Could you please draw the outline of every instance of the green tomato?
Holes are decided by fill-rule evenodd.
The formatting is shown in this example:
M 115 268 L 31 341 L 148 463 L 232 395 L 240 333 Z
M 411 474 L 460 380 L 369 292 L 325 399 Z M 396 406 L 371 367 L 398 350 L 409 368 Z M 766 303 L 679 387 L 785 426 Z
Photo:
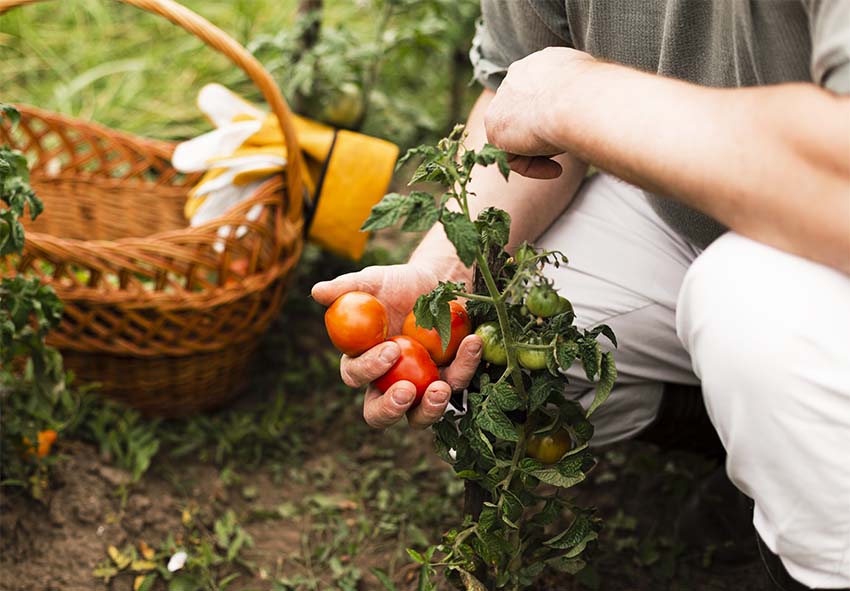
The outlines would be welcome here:
M 538 435 L 532 434 L 528 439 L 526 447 L 527 455 L 539 461 L 544 464 L 553 464 L 559 461 L 564 455 L 568 451 L 572 448 L 572 441 L 569 432 L 562 428 L 555 432 L 547 435 Z
M 533 287 L 526 298 L 525 303 L 530 313 L 536 316 L 543 317 L 549 317 L 558 313 L 561 305 L 559 297 L 556 291 L 545 285 Z
M 517 357 L 519 364 L 523 367 L 530 370 L 537 370 L 546 369 L 548 357 L 551 354 L 550 350 L 538 349 L 525 349 L 520 346 L 518 350 Z M 528 344 L 537 345 L 543 344 L 539 339 L 531 339 Z
M 507 365 L 507 351 L 497 322 L 487 322 L 476 328 L 475 333 L 482 339 L 483 343 L 482 359 L 487 362 L 497 365 Z
M 559 296 L 559 306 L 557 314 L 561 314 L 569 312 L 571 313 L 573 312 L 573 308 L 570 302 L 564 296 Z
M 337 92 L 332 95 L 328 103 L 326 103 L 320 117 L 324 121 L 335 126 L 345 128 L 353 128 L 359 121 L 363 112 L 363 98 L 360 90 L 354 83 L 345 83 L 340 86 Z

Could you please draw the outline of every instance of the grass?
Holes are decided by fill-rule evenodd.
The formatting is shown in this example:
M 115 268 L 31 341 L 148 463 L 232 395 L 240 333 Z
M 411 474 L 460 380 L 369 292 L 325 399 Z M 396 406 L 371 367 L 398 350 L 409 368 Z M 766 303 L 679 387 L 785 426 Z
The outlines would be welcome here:
M 207 128 L 194 103 L 198 91 L 205 83 L 219 82 L 256 101 L 263 100 L 251 81 L 222 55 L 204 45 L 200 40 L 163 19 L 130 6 L 102 0 L 68 0 L 19 8 L 0 16 L 0 99 L 9 102 L 22 102 L 149 137 L 168 139 L 190 137 Z M 451 48 L 437 44 L 418 49 L 428 53 L 400 49 L 395 68 L 387 68 L 387 76 L 376 89 L 379 103 L 386 103 L 395 116 L 366 122 L 366 132 L 404 143 L 417 140 L 422 129 L 449 126 L 441 117 L 446 109 L 450 81 L 446 75 Z M 243 46 L 260 37 L 268 37 L 292 30 L 296 21 L 295 0 L 236 0 L 225 2 L 183 0 L 183 4 L 225 30 Z M 342 27 L 363 44 L 376 36 L 376 21 L 371 5 L 379 5 L 383 0 L 326 0 L 322 26 L 331 33 Z M 278 83 L 283 86 L 291 72 L 277 55 L 265 53 L 263 59 L 273 67 Z M 400 26 L 417 17 L 402 10 L 396 13 Z M 430 61 L 428 68 L 421 68 L 421 54 Z M 414 105 L 416 110 L 399 108 L 402 104 Z M 475 91 L 468 91 L 467 104 Z

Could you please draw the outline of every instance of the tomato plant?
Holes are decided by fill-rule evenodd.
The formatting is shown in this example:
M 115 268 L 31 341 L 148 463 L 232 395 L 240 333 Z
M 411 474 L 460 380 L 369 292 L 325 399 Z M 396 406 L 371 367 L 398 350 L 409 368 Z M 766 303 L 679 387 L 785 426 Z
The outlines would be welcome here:
M 567 430 L 563 429 L 559 429 L 553 433 L 541 435 L 533 434 L 528 438 L 526 449 L 528 456 L 548 465 L 557 463 L 572 447 L 572 439 Z
M 594 430 L 588 418 L 609 395 L 616 377 L 612 351 L 603 351 L 598 336 L 605 336 L 616 346 L 615 334 L 605 324 L 587 330 L 576 328 L 571 304 L 557 293 L 544 273 L 545 266 L 567 264 L 566 256 L 556 251 L 540 251 L 524 243 L 512 254 L 505 251 L 510 231 L 510 216 L 497 208 L 487 208 L 472 219 L 467 188 L 474 167 L 496 164 L 506 180 L 510 171 L 505 154 L 489 144 L 478 151 L 465 149 L 461 125 L 435 146 L 421 146 L 407 152 L 400 165 L 415 156 L 422 159 L 410 182 L 439 182 L 447 190 L 441 198 L 419 191 L 389 195 L 374 208 L 363 229 L 376 230 L 401 222 L 402 229 L 421 230 L 439 221 L 462 263 L 474 267 L 475 277 L 470 290 L 463 283 L 444 282 L 417 300 L 414 310 L 417 323 L 425 329 L 436 328 L 445 343 L 450 337 L 451 301 L 464 297 L 477 334 L 484 340 L 483 360 L 463 396 L 456 396 L 442 420 L 433 426 L 438 454 L 465 480 L 464 522 L 446 532 L 442 542 L 423 553 L 408 552 L 420 565 L 420 590 L 436 590 L 433 575 L 438 567 L 466 589 L 528 589 L 548 569 L 574 574 L 585 566 L 580 554 L 597 536 L 599 521 L 590 509 L 580 507 L 561 491 L 580 483 L 596 463 L 587 446 Z M 594 399 L 586 409 L 565 396 L 565 370 L 580 362 L 588 379 L 597 383 Z M 571 515 L 569 526 L 549 532 L 562 514 Z
M 463 305 L 456 301 L 450 302 L 451 328 L 450 336 L 447 345 L 443 343 L 439 333 L 435 328 L 425 329 L 416 325 L 416 319 L 413 311 L 405 318 L 402 329 L 402 334 L 411 337 L 422 345 L 428 352 L 435 363 L 439 366 L 447 365 L 453 360 L 462 340 L 471 333 L 471 321 Z
M 440 378 L 437 367 L 424 347 L 411 337 L 402 335 L 389 338 L 400 347 L 401 353 L 399 358 L 386 374 L 373 383 L 382 393 L 387 391 L 393 384 L 405 380 L 413 383 L 416 389 L 416 395 L 413 406 L 419 403 L 429 385 Z
M 338 350 L 349 356 L 357 356 L 384 341 L 387 337 L 389 324 L 386 310 L 379 300 L 370 294 L 364 292 L 352 291 L 342 295 L 335 300 L 325 313 L 325 324 L 329 337 Z

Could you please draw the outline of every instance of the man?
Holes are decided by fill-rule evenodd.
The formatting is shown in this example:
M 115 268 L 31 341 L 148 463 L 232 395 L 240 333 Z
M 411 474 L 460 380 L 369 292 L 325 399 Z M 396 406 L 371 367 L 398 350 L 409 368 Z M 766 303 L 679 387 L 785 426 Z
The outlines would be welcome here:
M 608 323 L 618 335 L 618 386 L 595 416 L 597 445 L 642 433 L 683 386 L 701 384 L 707 410 L 725 448 L 728 478 L 755 503 L 753 521 L 766 555 L 778 556 L 770 574 L 781 588 L 850 588 L 850 189 L 850 18 L 850 0 L 483 0 L 483 20 L 471 50 L 477 78 L 486 88 L 469 117 L 469 145 L 476 146 L 487 140 L 513 154 L 511 182 L 504 184 L 495 170 L 482 169 L 474 176 L 475 208 L 497 205 L 513 216 L 512 246 L 526 240 L 567 253 L 571 265 L 551 272 L 557 288 L 573 302 L 579 324 Z M 438 280 L 470 280 L 438 227 L 427 235 L 407 265 L 368 268 L 313 287 L 316 299 L 325 304 L 344 291 L 362 288 L 388 304 L 395 329 L 418 295 L 431 289 Z M 431 385 L 422 404 L 407 414 L 411 426 L 424 427 L 440 418 L 452 389 L 464 387 L 480 356 L 480 341 L 469 336 L 442 381 Z M 380 429 L 400 419 L 411 405 L 412 386 L 400 381 L 383 396 L 369 388 L 363 412 L 368 423 Z M 355 359 L 342 359 L 343 380 L 361 387 L 384 373 L 399 353 L 395 344 L 384 344 Z M 569 386 L 576 399 L 589 396 L 590 386 L 576 371 Z M 588 162 L 605 172 L 583 182 Z

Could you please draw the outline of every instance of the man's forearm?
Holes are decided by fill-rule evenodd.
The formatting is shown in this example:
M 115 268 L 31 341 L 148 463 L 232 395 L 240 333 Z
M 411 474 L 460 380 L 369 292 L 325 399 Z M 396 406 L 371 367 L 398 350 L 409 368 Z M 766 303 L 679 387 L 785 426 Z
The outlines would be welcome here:
M 550 180 L 529 179 L 512 173 L 509 182 L 505 181 L 495 166 L 476 168 L 468 189 L 476 195 L 469 202 L 471 213 L 474 217 L 483 209 L 492 206 L 505 210 L 511 215 L 512 221 L 509 250 L 523 242 L 536 240 L 568 205 L 586 173 L 586 165 L 569 155 L 563 155 L 556 158 L 564 171 L 559 178 Z M 447 279 L 469 281 L 472 273 L 457 259 L 454 248 L 445 236 L 441 225 L 437 224 L 427 234 L 411 257 L 411 262 L 438 267 Z M 486 108 L 493 96 L 492 91 L 485 90 L 472 109 L 467 124 L 467 147 L 477 150 L 486 143 L 483 119 Z
M 850 273 L 850 97 L 837 97 L 809 83 L 742 89 L 712 89 L 647 74 L 620 66 L 596 62 L 588 64 L 571 81 L 562 101 L 551 113 L 550 129 L 557 129 L 555 142 L 566 150 L 645 189 L 674 198 L 701 211 L 745 236 Z

